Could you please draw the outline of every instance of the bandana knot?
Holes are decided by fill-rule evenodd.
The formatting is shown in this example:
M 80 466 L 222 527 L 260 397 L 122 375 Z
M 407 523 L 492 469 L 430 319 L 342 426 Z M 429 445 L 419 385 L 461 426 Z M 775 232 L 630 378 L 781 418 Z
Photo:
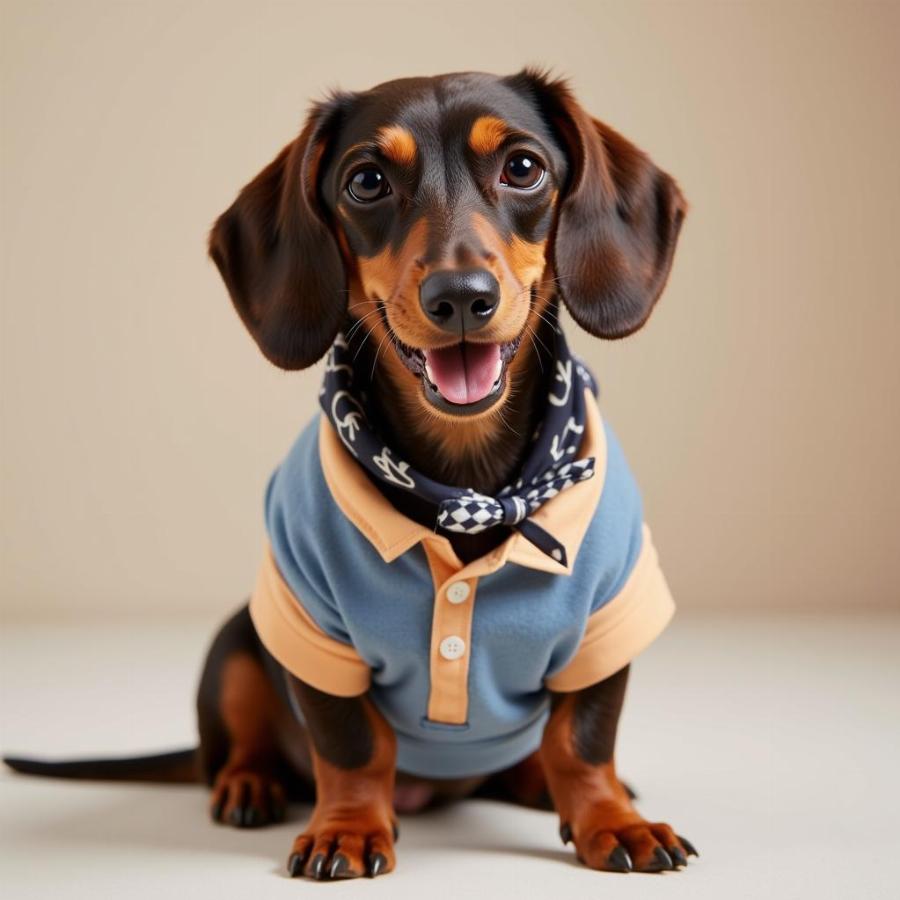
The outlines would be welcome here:
M 473 492 L 441 501 L 438 507 L 437 524 L 446 530 L 458 533 L 476 534 L 496 525 L 516 526 L 551 498 L 576 483 L 591 478 L 595 473 L 595 461 L 592 457 L 553 467 L 524 485 L 504 488 L 496 498 Z

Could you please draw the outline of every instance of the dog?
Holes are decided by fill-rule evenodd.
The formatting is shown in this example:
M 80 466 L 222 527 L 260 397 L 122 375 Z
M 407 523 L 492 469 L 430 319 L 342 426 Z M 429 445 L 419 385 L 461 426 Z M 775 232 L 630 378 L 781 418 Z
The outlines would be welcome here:
M 395 869 L 396 816 L 467 796 L 490 797 L 557 812 L 561 837 L 592 870 L 651 872 L 682 868 L 697 850 L 668 824 L 644 820 L 617 774 L 613 749 L 631 661 L 665 626 L 673 610 L 627 465 L 593 398 L 591 374 L 565 347 L 557 316 L 562 303 L 578 325 L 596 338 L 621 339 L 644 325 L 667 280 L 687 204 L 675 182 L 629 141 L 582 109 L 566 82 L 529 68 L 508 78 L 472 72 L 396 80 L 361 93 L 337 93 L 314 105 L 300 134 L 244 188 L 211 230 L 208 248 L 238 313 L 265 357 L 284 370 L 305 369 L 327 356 L 322 415 L 309 425 L 271 481 L 266 499 L 269 545 L 251 601 L 224 625 L 209 650 L 198 693 L 199 748 L 148 758 L 51 763 L 7 758 L 17 771 L 68 777 L 208 782 L 213 820 L 243 828 L 282 820 L 288 798 L 314 801 L 313 814 L 287 855 L 289 875 L 325 879 L 380 876 Z

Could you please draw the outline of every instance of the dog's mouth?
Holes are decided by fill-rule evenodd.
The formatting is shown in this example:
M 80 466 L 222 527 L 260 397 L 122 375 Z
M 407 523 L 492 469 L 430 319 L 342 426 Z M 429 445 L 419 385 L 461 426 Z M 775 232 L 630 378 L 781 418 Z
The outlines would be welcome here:
M 508 364 L 518 348 L 520 337 L 506 343 L 485 343 L 466 340 L 446 347 L 426 349 L 412 348 L 400 341 L 394 333 L 393 342 L 399 358 L 412 373 L 421 377 L 426 398 L 441 411 L 455 415 L 469 415 L 489 409 L 503 395 Z

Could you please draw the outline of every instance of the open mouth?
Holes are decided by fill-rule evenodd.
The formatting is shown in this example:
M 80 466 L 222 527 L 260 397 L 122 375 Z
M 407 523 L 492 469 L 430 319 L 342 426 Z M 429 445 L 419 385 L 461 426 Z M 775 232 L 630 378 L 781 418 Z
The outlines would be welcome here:
M 502 394 L 506 379 L 507 366 L 518 348 L 520 337 L 505 343 L 484 343 L 465 340 L 447 347 L 424 349 L 410 348 L 394 336 L 394 344 L 400 358 L 409 370 L 422 378 L 425 395 L 433 405 L 445 412 L 457 415 L 467 415 L 489 409 Z

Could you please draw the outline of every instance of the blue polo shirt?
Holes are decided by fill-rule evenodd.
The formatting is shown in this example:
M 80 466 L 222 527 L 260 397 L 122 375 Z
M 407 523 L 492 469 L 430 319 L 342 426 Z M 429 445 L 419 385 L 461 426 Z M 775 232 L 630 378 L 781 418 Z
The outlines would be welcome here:
M 594 456 L 596 477 L 574 485 L 545 503 L 532 517 L 566 547 L 567 566 L 551 559 L 516 532 L 491 553 L 466 565 L 458 559 L 446 537 L 403 516 L 382 495 L 347 451 L 327 419 L 315 416 L 270 480 L 266 498 L 266 519 L 269 541 L 250 605 L 251 618 L 264 645 L 285 668 L 317 689 L 343 697 L 367 693 L 397 733 L 398 769 L 429 778 L 467 777 L 504 769 L 537 750 L 548 714 L 549 691 L 574 691 L 606 678 L 628 663 L 661 632 L 675 609 L 644 522 L 640 494 L 614 434 L 602 421 L 593 395 L 586 391 L 587 421 L 579 457 Z

